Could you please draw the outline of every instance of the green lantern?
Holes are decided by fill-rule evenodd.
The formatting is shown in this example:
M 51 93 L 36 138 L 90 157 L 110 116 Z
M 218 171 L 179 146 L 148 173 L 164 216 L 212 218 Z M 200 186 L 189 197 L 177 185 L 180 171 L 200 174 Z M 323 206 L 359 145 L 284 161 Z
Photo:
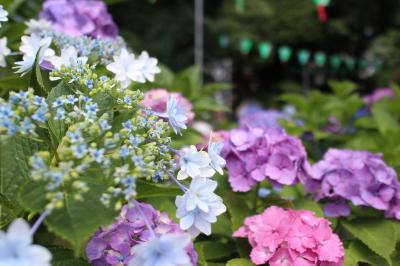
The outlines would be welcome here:
M 245 0 L 235 0 L 235 8 L 238 13 L 243 13 L 245 10 Z
M 350 56 L 348 56 L 347 58 L 346 56 L 345 62 L 347 69 L 351 71 L 354 70 L 356 63 L 354 58 Z
M 363 70 L 367 68 L 368 68 L 369 64 L 367 60 L 363 58 L 358 61 L 358 65 L 359 69 Z
M 330 4 L 330 0 L 314 0 L 314 4 L 318 6 L 325 6 L 325 7 L 329 5 Z
M 341 62 L 341 57 L 338 55 L 333 55 L 331 56 L 330 57 L 330 66 L 334 69 L 336 70 L 340 68 Z
M 253 47 L 253 41 L 248 38 L 242 38 L 240 41 L 239 46 L 240 52 L 243 54 L 249 54 Z
M 259 56 L 263 59 L 268 59 L 271 53 L 272 49 L 272 44 L 269 42 L 264 41 L 266 42 L 261 42 L 258 46 Z
M 304 65 L 308 64 L 310 57 L 310 53 L 309 51 L 305 49 L 302 49 L 297 52 L 297 58 L 299 63 L 304 66 Z
M 321 67 L 325 65 L 327 58 L 326 54 L 323 52 L 319 51 L 314 54 L 314 62 L 317 66 Z
M 292 53 L 292 48 L 291 48 L 288 46 L 281 46 L 280 48 L 279 46 L 278 54 L 280 61 L 285 63 L 289 61 L 291 57 Z
M 218 43 L 221 48 L 227 48 L 229 45 L 229 39 L 228 37 L 224 35 L 220 35 L 218 39 Z

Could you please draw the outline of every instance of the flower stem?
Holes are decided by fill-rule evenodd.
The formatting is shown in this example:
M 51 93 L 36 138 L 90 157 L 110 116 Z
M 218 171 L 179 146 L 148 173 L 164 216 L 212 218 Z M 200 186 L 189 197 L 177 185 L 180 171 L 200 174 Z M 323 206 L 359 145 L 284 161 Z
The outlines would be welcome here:
M 32 236 L 34 235 L 44 220 L 50 213 L 47 209 L 46 211 L 44 211 L 36 221 L 32 227 L 30 232 Z
M 144 214 L 140 206 L 140 203 L 138 201 L 134 200 L 133 201 L 134 205 L 135 203 L 135 209 L 136 207 L 138 211 L 142 218 L 145 223 L 146 226 L 150 232 L 151 236 L 154 238 L 156 238 L 157 237 L 147 218 Z
M 176 185 L 184 192 L 188 191 L 188 188 L 186 187 L 177 180 L 173 175 L 169 173 L 170 174 L 168 174 L 171 179 L 172 180 L 173 180 Z

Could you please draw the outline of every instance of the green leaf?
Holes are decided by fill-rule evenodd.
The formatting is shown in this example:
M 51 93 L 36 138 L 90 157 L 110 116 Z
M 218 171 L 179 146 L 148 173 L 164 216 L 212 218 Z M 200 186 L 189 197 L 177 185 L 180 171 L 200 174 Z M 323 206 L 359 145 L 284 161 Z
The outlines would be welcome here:
M 170 186 L 160 185 L 144 181 L 145 180 L 137 180 L 137 199 L 156 197 L 175 197 L 175 196 L 183 194 L 183 193 L 178 187 L 174 186 Z
M 67 130 L 67 127 L 63 121 L 57 120 L 51 118 L 48 120 L 48 124 L 52 138 L 53 143 L 55 147 L 57 147 L 64 136 Z M 72 94 L 71 90 L 69 88 L 64 82 L 60 82 L 58 85 L 51 89 L 47 98 L 47 101 L 50 107 L 50 110 L 54 115 L 56 111 L 52 106 L 52 103 L 60 96 Z
M 198 259 L 198 265 L 201 266 L 209 266 L 206 260 L 203 248 L 203 246 L 196 243 L 194 246 L 195 246 L 195 249 L 197 253 Z
M 367 263 L 374 266 L 388 266 L 388 264 L 384 259 L 377 255 L 373 252 L 366 246 L 360 242 L 358 241 L 353 241 L 345 251 L 345 257 L 344 266 L 358 266 L 360 262 L 365 263 Z
M 393 265 L 390 257 L 395 249 L 397 237 L 397 232 L 391 221 L 384 219 L 361 219 L 349 222 L 343 222 L 342 224 L 346 230 L 350 232 L 354 237 L 358 239 L 362 242 L 378 255 L 385 259 L 389 265 Z
M 230 192 L 232 191 L 227 191 L 224 198 L 225 199 L 224 201 L 227 206 L 229 212 L 231 217 L 232 226 L 232 230 L 233 232 L 243 225 L 243 222 L 245 218 L 253 214 L 252 212 L 246 203 L 246 201 L 243 197 L 243 195 L 240 195 L 236 193 Z
M 202 241 L 195 244 L 200 245 L 202 245 L 206 261 L 213 260 L 222 259 L 230 257 L 231 255 L 235 253 L 235 248 L 233 243 L 232 242 L 224 243 L 216 241 Z
M 345 98 L 357 89 L 357 84 L 354 83 L 350 81 L 336 81 L 332 80 L 328 82 L 329 85 L 336 95 L 342 98 Z
M 241 258 L 236 258 L 238 259 L 233 259 L 228 261 L 226 265 L 227 266 L 252 266 L 254 265 L 250 260 Z
M 382 104 L 377 104 L 372 107 L 372 115 L 378 127 L 378 128 L 382 135 L 386 135 L 389 131 L 399 130 L 399 125 L 396 119 L 392 113 L 388 111 L 386 107 Z
M 87 184 L 90 190 L 87 193 L 83 194 L 84 200 L 80 201 L 75 200 L 73 194 L 68 193 L 64 193 L 65 198 L 63 207 L 55 210 L 46 218 L 45 223 L 48 229 L 71 243 L 77 255 L 85 243 L 94 232 L 102 225 L 106 226 L 111 223 L 116 216 L 116 214 L 112 208 L 107 208 L 100 203 L 99 199 L 103 193 L 107 190 L 107 186 L 98 182 L 96 178 L 82 178 Z M 21 204 L 27 209 L 36 212 L 44 210 L 46 202 L 45 184 L 37 182 L 35 183 L 32 182 L 21 189 L 20 194 Z
M 0 144 L 0 192 L 1 196 L 0 205 L 0 226 L 3 226 L 12 220 L 20 211 L 20 207 L 17 201 L 17 193 L 20 187 L 28 181 L 29 177 L 29 157 L 33 155 L 37 151 L 43 149 L 42 144 L 24 137 L 15 137 L 3 139 Z
M 300 198 L 293 201 L 295 208 L 300 210 L 303 209 L 313 211 L 316 215 L 320 217 L 324 217 L 324 214 L 322 209 L 320 205 L 314 201 L 309 199 L 304 198 Z
M 75 258 L 72 250 L 67 249 L 59 247 L 50 247 L 49 250 L 52 254 L 53 258 L 52 259 L 52 265 L 55 266 L 72 266 L 70 265 L 79 266 L 91 266 L 88 262 L 83 259 L 79 258 Z

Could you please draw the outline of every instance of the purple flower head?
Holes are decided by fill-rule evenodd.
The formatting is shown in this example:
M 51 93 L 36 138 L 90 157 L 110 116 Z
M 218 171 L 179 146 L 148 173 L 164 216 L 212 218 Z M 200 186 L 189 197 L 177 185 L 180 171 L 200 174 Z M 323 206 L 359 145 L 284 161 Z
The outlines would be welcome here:
M 100 228 L 91 238 L 86 247 L 86 253 L 88 258 L 92 265 L 99 266 L 107 265 L 115 266 L 128 265 L 129 261 L 133 258 L 131 251 L 132 247 L 148 240 L 152 237 L 137 207 L 130 208 L 126 204 L 122 209 L 120 214 L 114 223 L 107 228 Z M 157 237 L 167 233 L 176 234 L 184 233 L 177 224 L 173 223 L 166 213 L 161 213 L 148 204 L 144 203 L 140 203 L 139 205 L 143 214 L 145 215 Z M 197 255 L 191 242 L 186 248 L 187 253 L 191 259 L 192 265 L 197 265 Z
M 400 188 L 396 173 L 393 168 L 389 167 L 382 159 L 380 154 L 375 154 L 365 151 L 329 149 L 322 160 L 315 164 L 312 169 L 312 174 L 308 178 L 302 180 L 307 190 L 313 194 L 317 200 L 325 199 L 328 203 L 325 207 L 325 214 L 334 217 L 346 215 L 350 213 L 348 201 L 357 206 L 364 206 L 386 211 L 388 216 L 396 199 L 396 193 Z
M 43 9 L 39 16 L 42 19 L 48 20 L 52 25 L 55 30 L 74 37 L 85 35 L 95 38 L 110 38 L 115 39 L 118 35 L 118 29 L 109 13 L 108 13 L 106 5 L 101 1 L 95 0 L 46 0 L 43 5 Z
M 394 98 L 395 96 L 395 94 L 392 89 L 388 88 L 378 88 L 371 94 L 363 97 L 363 99 L 364 103 L 368 106 L 372 106 L 373 104 L 378 102 L 382 100 L 384 98 Z
M 307 161 L 307 155 L 301 141 L 297 138 L 288 136 L 282 128 L 270 128 L 268 129 L 254 128 L 233 129 L 230 133 L 229 138 L 225 140 L 224 148 L 222 154 L 227 163 L 227 167 L 229 175 L 229 181 L 233 191 L 246 192 L 250 190 L 255 184 L 265 179 L 271 182 L 275 187 L 279 187 L 283 185 L 291 185 L 296 183 L 306 175 L 309 168 Z
M 281 127 L 279 123 L 279 120 L 284 119 L 288 119 L 288 116 L 278 111 L 274 110 L 270 109 L 272 110 L 259 110 L 255 112 L 250 112 L 240 115 L 239 120 L 239 125 L 241 128 L 250 127 L 256 127 L 265 129 L 272 128 Z

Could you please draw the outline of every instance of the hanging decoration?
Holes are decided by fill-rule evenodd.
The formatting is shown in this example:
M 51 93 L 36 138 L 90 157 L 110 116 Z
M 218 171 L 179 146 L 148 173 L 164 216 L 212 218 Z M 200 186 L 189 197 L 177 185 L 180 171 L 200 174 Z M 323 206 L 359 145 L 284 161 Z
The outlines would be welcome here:
M 265 42 L 261 42 L 258 46 L 258 50 L 260 58 L 265 60 L 269 58 L 272 51 L 272 44 L 270 42 L 264 41 Z
M 336 55 L 331 55 L 330 58 L 330 66 L 335 70 L 339 69 L 341 65 L 341 59 L 340 55 L 338 55 L 334 54 Z
M 230 41 L 228 36 L 224 35 L 220 35 L 218 39 L 218 43 L 221 48 L 227 48 L 229 45 Z
M 356 63 L 354 58 L 351 56 L 347 56 L 345 59 L 345 63 L 348 70 L 353 71 L 355 68 Z
M 321 22 L 327 22 L 328 20 L 328 16 L 326 11 L 326 7 L 329 6 L 330 2 L 330 0 L 314 0 L 314 4 L 316 5 L 319 18 Z
M 309 50 L 305 49 L 302 49 L 297 52 L 297 58 L 299 63 L 303 66 L 308 64 L 310 58 L 311 52 L 310 54 Z
M 286 63 L 290 60 L 292 53 L 292 48 L 288 46 L 280 46 L 278 52 L 279 60 L 284 63 Z
M 239 48 L 242 54 L 249 54 L 251 51 L 253 47 L 253 43 L 251 39 L 247 38 L 243 38 L 240 40 L 239 47 Z
M 314 54 L 314 62 L 317 66 L 321 67 L 325 65 L 327 58 L 326 54 L 324 52 L 320 51 L 319 51 Z
M 235 0 L 235 8 L 237 13 L 243 13 L 245 10 L 245 0 Z

